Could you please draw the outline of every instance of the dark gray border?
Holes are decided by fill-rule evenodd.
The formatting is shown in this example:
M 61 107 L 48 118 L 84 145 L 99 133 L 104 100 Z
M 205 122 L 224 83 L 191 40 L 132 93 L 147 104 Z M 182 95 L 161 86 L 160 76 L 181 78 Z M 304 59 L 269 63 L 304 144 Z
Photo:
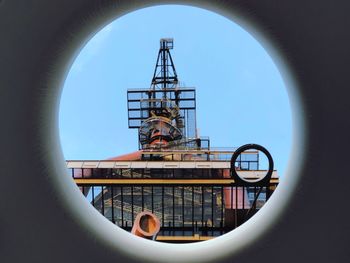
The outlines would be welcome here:
M 112 19 L 132 10 L 166 1 L 38 0 L 17 1 L 3 0 L 0 6 L 0 73 L 1 151 L 0 254 L 2 262 L 153 262 L 152 254 L 162 262 L 302 262 L 348 262 L 349 218 L 347 190 L 350 180 L 347 175 L 349 136 L 350 132 L 348 94 L 350 60 L 349 7 L 348 1 L 311 0 L 307 1 L 248 0 L 214 1 L 171 1 L 171 3 L 189 3 L 218 12 L 236 21 L 253 34 L 265 47 L 278 65 L 288 87 L 293 108 L 294 126 L 294 147 L 287 176 L 264 209 L 236 231 L 215 240 L 193 245 L 161 245 L 129 236 L 109 223 L 85 202 L 69 177 L 65 176 L 64 162 L 58 139 L 57 116 L 60 90 L 68 69 L 79 49 L 91 36 Z

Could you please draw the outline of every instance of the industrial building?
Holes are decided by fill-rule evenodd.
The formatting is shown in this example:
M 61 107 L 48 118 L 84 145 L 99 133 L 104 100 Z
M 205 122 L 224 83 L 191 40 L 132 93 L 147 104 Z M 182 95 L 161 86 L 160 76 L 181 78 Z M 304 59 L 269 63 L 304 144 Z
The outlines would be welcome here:
M 254 215 L 267 201 L 279 183 L 277 171 L 273 169 L 273 160 L 268 151 L 260 145 L 250 144 L 238 148 L 230 147 L 220 149 L 211 147 L 209 137 L 200 137 L 197 132 L 196 111 L 196 89 L 192 87 L 181 87 L 170 51 L 174 46 L 173 39 L 160 39 L 160 47 L 150 88 L 127 90 L 128 116 L 129 128 L 138 130 L 139 149 L 132 153 L 104 160 L 67 160 L 67 166 L 70 174 L 91 204 L 103 215 L 113 223 L 127 231 L 131 231 L 137 215 L 145 211 L 152 213 L 160 222 L 160 230 L 154 238 L 157 241 L 179 243 L 202 241 L 221 235 L 238 227 Z M 261 154 L 265 154 L 269 165 L 268 169 L 259 169 Z

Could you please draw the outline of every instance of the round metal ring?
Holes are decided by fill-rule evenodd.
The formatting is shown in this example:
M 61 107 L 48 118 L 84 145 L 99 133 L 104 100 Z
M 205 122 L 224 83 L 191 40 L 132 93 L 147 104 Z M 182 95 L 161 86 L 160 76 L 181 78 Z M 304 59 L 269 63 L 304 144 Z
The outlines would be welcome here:
M 261 186 L 267 185 L 270 181 L 273 172 L 274 164 L 273 159 L 271 155 L 267 149 L 260 145 L 256 144 L 247 144 L 238 148 L 234 153 L 231 158 L 231 177 L 236 181 L 234 182 L 238 185 Z M 251 150 L 252 149 L 258 150 L 264 153 L 268 159 L 269 166 L 268 171 L 265 176 L 260 179 L 261 180 L 253 181 L 245 180 L 245 179 L 239 176 L 235 168 L 235 163 L 240 154 L 247 150 Z

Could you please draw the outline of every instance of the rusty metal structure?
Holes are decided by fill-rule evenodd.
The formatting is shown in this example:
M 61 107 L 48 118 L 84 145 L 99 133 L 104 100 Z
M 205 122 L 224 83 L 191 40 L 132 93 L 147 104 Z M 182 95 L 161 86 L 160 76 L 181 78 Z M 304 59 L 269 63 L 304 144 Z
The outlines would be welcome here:
M 149 239 L 155 240 L 158 233 L 160 229 L 160 222 L 158 218 L 152 213 L 148 211 L 142 211 L 137 215 L 132 228 L 131 233 L 137 236 L 138 236 Z
M 147 229 L 152 233 L 147 238 L 153 237 L 156 241 L 180 243 L 202 241 L 221 235 L 238 227 L 254 215 L 267 201 L 279 183 L 277 171 L 273 169 L 273 161 L 271 155 L 264 147 L 254 144 L 248 144 L 238 148 L 227 148 L 223 149 L 211 148 L 209 137 L 199 137 L 197 132 L 196 113 L 196 88 L 179 87 L 179 82 L 170 50 L 173 49 L 173 39 L 161 39 L 157 60 L 150 88 L 127 90 L 128 112 L 128 128 L 138 129 L 139 148 L 136 152 L 104 160 L 67 161 L 67 167 L 78 186 L 92 205 L 114 224 L 137 235 L 146 237 Z M 260 169 L 261 155 L 267 156 L 268 169 Z M 142 228 L 142 222 L 147 222 L 152 228 Z

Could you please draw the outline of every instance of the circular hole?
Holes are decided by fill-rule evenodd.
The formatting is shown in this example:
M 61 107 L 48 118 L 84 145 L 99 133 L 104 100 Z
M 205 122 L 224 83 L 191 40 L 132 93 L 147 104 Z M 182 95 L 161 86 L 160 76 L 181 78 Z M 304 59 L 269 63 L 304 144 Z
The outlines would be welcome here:
M 190 87 L 198 83 L 197 93 L 187 91 L 188 87 L 184 87 L 185 98 L 176 106 L 187 109 L 191 103 L 199 105 L 197 110 L 185 110 L 178 112 L 186 123 L 179 133 L 190 133 L 191 125 L 196 125 L 196 114 L 198 119 L 198 126 L 185 138 L 200 140 L 201 146 L 193 147 L 193 143 L 187 143 L 180 147 L 166 148 L 171 153 L 150 161 L 186 161 L 190 161 L 229 162 L 231 147 L 236 143 L 260 140 L 268 143 L 276 155 L 275 161 L 282 170 L 289 153 L 290 119 L 289 104 L 279 72 L 263 48 L 246 32 L 228 20 L 215 14 L 195 8 L 170 6 L 143 9 L 121 18 L 101 30 L 83 49 L 73 65 L 67 79 L 61 102 L 61 138 L 66 159 L 86 160 L 77 164 L 80 168 L 71 168 L 72 177 L 79 180 L 95 178 L 135 178 L 152 177 L 159 178 L 180 176 L 191 178 L 213 179 L 226 169 L 204 169 L 205 163 L 194 173 L 192 168 L 175 172 L 171 169 L 151 169 L 144 167 L 136 169 L 111 169 L 108 163 L 104 164 L 108 168 L 97 170 L 93 162 L 87 161 L 108 159 L 126 161 L 122 165 L 130 166 L 132 161 L 150 160 L 148 155 L 141 156 L 137 149 L 137 130 L 128 130 L 126 117 L 129 113 L 129 125 L 140 129 L 139 133 L 149 139 L 142 130 L 152 130 L 156 138 L 150 142 L 158 141 L 160 130 L 166 133 L 169 129 L 162 124 L 164 116 L 142 120 L 143 126 L 132 124 L 141 120 L 136 115 L 145 112 L 134 110 L 142 106 L 138 97 L 147 93 L 128 93 L 128 104 L 126 108 L 126 87 L 149 85 L 154 67 L 159 37 L 168 34 L 175 35 L 179 48 L 170 48 L 176 62 L 180 80 L 177 88 L 181 90 L 181 80 L 190 81 Z M 227 232 L 220 228 L 232 218 L 225 213 L 226 193 L 248 195 L 249 188 L 242 190 L 231 187 L 208 185 L 185 185 L 185 181 L 179 186 L 166 185 L 156 188 L 134 185 L 110 187 L 99 185 L 90 185 L 88 180 L 79 187 L 91 204 L 111 221 L 127 230 L 132 226 L 139 210 L 152 211 L 160 217 L 163 229 L 179 229 L 161 231 L 163 236 L 171 236 L 180 231 L 185 235 L 200 236 L 211 238 Z M 171 11 L 181 12 L 182 17 L 196 21 L 191 28 L 175 27 L 178 22 L 171 21 L 156 32 L 152 23 L 159 23 L 162 14 Z M 248 162 L 240 160 L 240 167 L 251 175 L 253 170 L 258 170 L 259 155 L 247 153 L 245 157 L 254 159 Z M 147 28 L 124 27 L 136 21 L 146 20 Z M 201 134 L 211 134 L 210 144 L 228 147 L 219 149 L 208 145 L 207 139 L 199 137 L 199 128 Z M 248 200 L 242 210 L 248 210 L 255 199 Z M 192 151 L 201 148 L 196 154 L 183 153 L 190 146 Z M 159 143 L 142 150 L 158 150 Z M 134 152 L 126 156 L 110 158 L 118 152 L 122 154 Z M 240 225 L 247 219 L 241 218 L 231 229 Z M 209 26 L 213 23 L 219 24 L 210 30 L 203 23 Z M 175 105 L 174 98 L 165 108 Z M 198 94 L 198 101 L 188 100 Z M 275 94 L 273 104 L 270 95 L 271 91 Z M 124 210 L 124 206 L 131 206 L 131 211 Z M 280 125 L 275 125 L 277 119 L 281 121 Z M 187 114 L 192 114 L 190 118 L 186 119 Z M 143 42 L 135 41 L 141 37 Z M 117 101 L 118 96 L 125 99 Z M 229 121 L 233 115 L 235 121 Z M 256 169 L 249 165 L 257 165 Z M 169 68 L 169 74 L 174 74 Z M 228 49 L 231 44 L 234 48 Z
M 148 232 L 153 228 L 151 227 L 150 226 L 150 222 L 153 226 L 155 224 L 153 219 L 153 221 L 151 221 L 153 218 L 152 219 L 150 215 L 144 215 L 140 220 L 140 225 L 142 230 Z
M 77 62 L 80 58 L 80 62 L 85 60 L 83 59 L 86 59 L 88 62 L 91 58 L 91 63 L 83 62 L 83 64 L 74 64 L 70 73 L 67 80 L 65 88 L 63 94 L 61 104 L 61 111 L 60 115 L 61 121 L 60 125 L 61 125 L 61 131 L 60 129 L 61 135 L 61 140 L 63 145 L 63 149 L 66 156 L 69 155 L 66 153 L 70 151 L 68 151 L 66 150 L 69 146 L 71 150 L 72 149 L 73 149 L 71 152 L 74 152 L 74 154 L 77 154 L 76 157 L 65 157 L 68 159 L 87 159 L 85 160 L 92 159 L 97 159 L 101 160 L 105 158 L 111 157 L 111 156 L 115 155 L 114 151 L 121 149 L 119 153 L 123 153 L 129 151 L 129 149 L 134 148 L 135 148 L 130 142 L 135 142 L 135 138 L 131 139 L 124 139 L 129 137 L 126 134 L 125 137 L 123 131 L 120 130 L 122 129 L 119 125 L 117 128 L 113 127 L 115 124 L 116 123 L 121 123 L 120 119 L 115 121 L 116 122 L 108 122 L 108 127 L 110 128 L 106 129 L 107 128 L 100 129 L 100 127 L 106 127 L 102 124 L 106 124 L 106 122 L 101 120 L 100 117 L 100 113 L 94 113 L 93 115 L 87 114 L 86 113 L 86 109 L 91 108 L 91 102 L 90 104 L 89 102 L 87 106 L 85 106 L 86 108 L 78 106 L 77 105 L 79 104 L 76 102 L 84 102 L 84 99 L 88 98 L 83 96 L 86 96 L 86 93 L 89 92 L 88 88 L 86 88 L 90 86 L 88 84 L 95 84 L 96 87 L 97 85 L 98 84 L 105 83 L 105 80 L 101 78 L 94 78 L 95 75 L 95 77 L 99 74 L 89 74 L 85 75 L 84 80 L 85 81 L 81 82 L 78 84 L 78 82 L 76 82 L 78 85 L 71 85 L 75 87 L 75 88 L 79 86 L 84 86 L 84 89 L 79 91 L 75 90 L 76 94 L 72 96 L 76 98 L 72 100 L 74 101 L 69 105 L 74 106 L 69 109 L 65 108 L 64 109 L 65 99 L 69 97 L 70 97 L 70 95 L 66 96 L 65 93 L 65 92 L 69 90 L 68 86 L 67 85 L 70 81 L 74 80 L 76 76 L 72 75 L 74 74 L 73 71 L 75 71 L 75 74 L 80 71 L 84 69 L 82 68 L 89 64 L 91 65 L 94 64 L 98 65 L 98 63 L 96 63 L 96 60 L 92 60 L 91 57 L 93 57 L 96 51 L 95 47 L 94 47 L 90 45 L 90 51 L 92 52 L 87 52 L 87 53 L 91 54 L 86 56 L 87 57 L 82 56 L 84 49 L 78 58 Z M 219 118 L 214 118 L 214 124 L 208 124 L 211 122 L 202 121 L 202 125 L 204 123 L 206 126 L 207 124 L 208 133 L 210 133 L 210 131 L 214 131 L 218 132 L 218 136 L 217 138 L 218 142 L 226 142 L 224 143 L 230 142 L 231 139 L 234 142 L 233 136 L 226 136 L 229 134 L 233 135 L 232 134 L 232 130 L 236 130 L 237 130 L 237 133 L 234 135 L 237 135 L 238 138 L 236 144 L 241 144 L 242 142 L 246 143 L 249 139 L 250 142 L 252 137 L 256 139 L 256 134 L 263 136 L 264 132 L 256 131 L 253 136 L 251 131 L 255 129 L 248 129 L 251 128 L 255 128 L 257 127 L 262 128 L 266 127 L 260 123 L 264 123 L 263 118 L 259 120 L 259 118 L 255 119 L 255 120 L 257 124 L 256 126 L 252 126 L 252 123 L 254 123 L 254 119 L 251 120 L 253 121 L 247 121 L 240 124 L 243 125 L 239 127 L 244 127 L 245 123 L 249 127 L 242 131 L 243 135 L 245 133 L 250 135 L 246 137 L 238 137 L 238 129 L 232 128 L 233 127 L 228 125 L 231 124 L 231 126 L 233 122 L 229 122 L 229 121 L 222 123 L 220 120 L 223 115 L 225 119 L 228 116 L 230 116 L 230 113 L 238 111 L 236 110 L 239 109 L 245 109 L 240 113 L 244 116 L 242 118 L 248 117 L 248 118 L 254 115 L 255 114 L 251 114 L 252 112 L 250 108 L 246 109 L 247 103 L 242 103 L 242 100 L 238 99 L 237 100 L 235 105 L 234 106 L 236 107 L 227 107 L 229 104 L 229 106 L 233 106 L 231 101 L 224 103 L 220 100 L 213 100 L 213 98 L 210 98 L 210 95 L 202 98 L 201 97 L 202 102 L 205 102 L 202 104 L 206 105 L 206 108 L 210 108 L 213 113 L 214 111 L 213 115 L 215 115 L 217 109 L 221 107 L 223 108 L 225 113 L 222 112 L 224 111 L 220 111 L 222 115 L 221 115 L 217 115 L 221 117 Z M 274 153 L 277 153 L 277 156 L 281 158 L 276 159 L 283 164 L 280 166 L 282 171 L 284 171 L 284 168 L 286 163 L 288 159 L 289 150 L 290 144 L 289 146 L 290 141 L 286 140 L 284 139 L 288 139 L 290 140 L 290 119 L 289 106 L 288 99 L 285 98 L 287 98 L 284 90 L 283 89 L 284 86 L 280 76 L 279 75 L 278 70 L 277 70 L 272 62 L 272 61 L 267 55 L 265 51 L 259 54 L 262 55 L 262 53 L 265 60 L 267 58 L 268 63 L 266 67 L 266 64 L 264 64 L 264 70 L 269 69 L 270 66 L 270 70 L 274 71 L 276 75 L 274 76 L 277 76 L 277 83 L 282 84 L 280 85 L 279 85 L 275 83 L 273 85 L 275 89 L 274 91 L 281 92 L 280 95 L 283 94 L 282 97 L 287 100 L 282 101 L 284 100 L 283 99 L 279 100 L 277 98 L 276 103 L 278 106 L 284 105 L 284 107 L 281 107 L 288 110 L 283 113 L 287 113 L 287 118 L 284 118 L 287 120 L 287 124 L 283 126 L 287 132 L 281 136 L 281 133 L 280 136 L 280 141 L 284 141 L 284 146 L 288 145 L 282 150 L 281 149 L 277 150 L 274 150 Z M 219 74 L 223 72 L 215 72 L 215 66 L 213 66 L 217 64 L 213 63 L 208 63 L 211 62 L 209 61 L 214 62 L 210 59 L 214 59 L 214 61 L 215 62 L 215 57 L 210 57 L 210 52 L 205 51 L 204 53 L 209 56 L 201 56 L 200 58 L 202 59 L 205 58 L 207 63 L 202 64 L 201 62 L 200 65 L 205 67 L 206 65 L 212 73 L 207 75 L 218 76 L 220 77 L 215 77 L 208 81 L 204 76 L 206 76 L 206 74 L 204 74 L 200 71 L 194 71 L 192 72 L 195 78 L 193 79 L 197 80 L 200 79 L 200 81 L 198 86 L 201 84 L 205 84 L 201 86 L 203 86 L 207 87 L 202 89 L 203 93 L 206 92 L 210 91 L 209 94 L 213 94 L 213 88 L 210 87 L 209 84 L 213 84 L 215 83 L 217 85 L 212 85 L 212 87 L 215 86 L 215 93 L 217 94 L 221 92 L 222 95 L 227 95 L 229 94 L 231 98 L 237 97 L 236 96 L 234 96 L 239 94 L 237 94 L 230 92 L 230 89 L 232 89 L 232 84 L 231 82 L 230 88 L 223 88 L 223 90 L 220 90 L 220 88 L 216 87 L 221 85 L 217 83 L 219 82 L 217 81 L 221 80 L 224 75 L 221 75 Z M 84 135 L 85 132 L 90 130 L 89 128 L 94 127 L 94 126 L 97 127 L 104 132 L 105 132 L 108 130 L 113 131 L 113 133 L 114 135 L 119 134 L 119 135 L 123 134 L 123 136 L 120 137 L 122 137 L 124 142 L 128 142 L 124 145 L 120 144 L 119 147 L 119 149 L 113 148 L 113 149 L 108 147 L 112 145 L 113 145 L 111 142 L 110 144 L 110 140 L 106 140 L 106 138 L 111 139 L 110 135 L 108 136 L 92 134 L 88 135 Z M 115 113 L 111 115 L 120 117 L 123 114 L 114 114 L 117 113 L 119 111 L 115 109 L 113 110 L 109 110 L 112 109 L 107 107 L 109 105 L 113 105 L 113 103 L 111 100 L 111 98 L 118 97 L 123 97 L 123 95 L 125 96 L 125 89 L 124 91 L 124 95 L 123 92 L 120 93 L 115 96 L 110 96 L 111 92 L 110 90 L 104 94 L 103 93 L 105 92 L 101 92 L 97 94 L 95 90 L 95 91 L 91 97 L 93 97 L 95 103 L 99 100 L 103 101 L 102 105 L 102 107 L 106 107 L 106 108 L 107 110 L 103 112 L 111 112 L 115 111 L 113 112 Z M 63 111 L 66 111 L 67 116 L 69 115 L 74 117 L 71 120 L 74 118 L 75 117 L 76 124 L 77 122 L 79 127 L 85 127 L 79 131 L 85 131 L 83 132 L 77 132 L 75 133 L 79 136 L 77 137 L 72 139 L 65 142 L 65 136 L 68 137 L 68 133 L 69 133 L 73 130 L 70 128 L 74 128 L 74 121 L 71 121 L 69 129 L 67 129 L 65 133 L 62 127 L 66 125 L 67 124 L 64 124 L 62 120 L 64 115 L 64 113 L 62 114 Z M 250 85 L 245 86 L 246 90 L 245 91 L 246 93 L 241 96 L 243 97 L 247 97 L 249 102 L 248 106 L 251 106 L 252 102 L 251 99 L 252 99 L 252 95 L 258 89 L 254 89 L 254 86 L 251 82 Z M 110 72 L 113 68 L 110 64 L 107 68 L 103 68 L 103 70 L 100 66 L 97 71 L 97 72 L 93 70 L 89 72 L 100 73 L 104 73 L 109 72 L 110 75 L 112 73 Z M 197 43 L 192 43 L 192 49 L 190 50 L 194 51 L 202 46 L 203 46 L 202 43 L 206 42 L 203 39 L 203 42 L 197 41 Z M 75 111 L 73 108 L 75 107 L 76 105 L 77 107 L 83 109 L 84 114 L 77 117 L 77 115 L 75 115 L 75 116 L 73 114 Z M 246 80 L 250 80 L 250 81 L 254 82 L 252 78 L 251 77 L 255 76 L 250 75 L 252 72 L 248 70 L 242 74 L 244 75 Z M 98 36 L 102 36 L 100 35 L 96 35 L 96 37 L 89 43 L 87 47 L 88 47 L 90 43 L 99 43 L 97 46 L 102 44 L 103 47 L 103 41 L 100 42 Z M 132 46 L 127 46 L 127 48 L 123 49 L 122 48 L 118 48 L 118 50 L 123 52 L 126 50 L 131 50 L 135 51 L 138 49 L 134 46 L 130 45 Z M 113 31 L 113 27 L 107 26 L 101 33 L 108 34 Z M 268 101 L 266 105 L 264 106 L 268 105 L 270 112 L 268 113 L 271 113 L 275 111 L 275 107 L 271 107 L 271 101 Z M 85 124 L 90 123 L 88 122 L 92 119 L 93 119 L 98 122 L 96 123 L 97 122 L 93 123 L 96 125 L 89 126 L 88 125 L 88 129 Z M 220 40 L 219 42 L 220 44 L 232 45 L 232 41 L 231 43 L 225 42 L 226 41 L 219 38 Z M 207 120 L 207 112 L 203 113 L 202 114 L 202 120 Z M 228 83 L 230 83 L 230 77 L 235 74 L 230 73 L 232 74 L 227 74 L 227 75 L 229 78 L 227 79 L 224 78 L 224 80 L 228 81 Z M 260 101 L 258 100 L 255 101 L 257 104 L 262 101 L 263 101 L 264 96 L 263 95 L 259 97 Z M 255 111 L 257 112 L 253 112 L 259 116 L 263 116 L 263 115 L 260 110 Z M 78 137 L 81 139 L 82 143 L 77 148 Z M 247 63 L 246 67 L 241 67 L 246 70 L 248 65 L 252 66 L 255 63 Z M 185 53 L 187 59 L 191 58 L 190 57 L 190 55 L 187 51 L 187 53 Z M 255 57 L 253 61 L 250 62 L 256 62 L 257 59 L 259 59 L 259 57 Z M 190 64 L 186 62 L 185 62 L 181 65 L 186 66 Z M 122 89 L 123 88 L 126 86 L 129 87 L 129 85 L 120 85 Z M 107 95 L 102 99 L 98 97 L 102 95 Z M 94 85 L 91 85 L 93 86 L 89 88 L 92 90 L 94 90 L 95 89 Z M 183 75 L 190 76 L 186 73 L 189 71 L 185 70 L 185 74 Z M 136 12 L 146 11 L 148 9 L 144 9 Z M 228 52 L 226 49 L 225 57 L 227 57 L 228 53 Z M 90 157 L 93 155 L 89 155 L 93 153 L 94 153 L 96 157 Z M 273 119 L 273 116 L 269 115 L 267 116 L 272 119 Z M 254 43 L 255 40 L 248 35 Z M 134 75 L 136 80 L 140 81 L 137 79 L 137 75 Z M 121 57 L 118 57 L 118 61 L 123 61 L 119 58 Z M 141 62 L 137 65 L 143 65 L 141 64 L 145 62 Z M 113 57 L 113 55 L 114 54 L 110 53 L 111 57 Z M 197 103 L 199 104 L 200 98 L 199 98 Z M 130 25 L 130 21 L 126 23 Z M 118 67 L 123 67 L 123 64 L 120 64 L 122 65 Z M 91 79 L 89 79 L 88 76 L 91 77 L 93 78 Z M 274 122 L 270 120 L 270 124 Z M 103 142 L 104 139 L 104 141 L 108 141 L 108 143 Z M 201 43 L 201 45 L 198 46 L 198 43 Z M 253 54 L 250 58 L 254 57 L 254 55 Z M 262 49 L 263 50 L 261 46 L 259 46 L 261 50 Z M 125 74 L 125 71 L 123 71 L 121 72 Z M 121 21 L 123 18 L 118 19 Z M 121 78 L 117 80 L 119 81 L 122 79 Z M 107 120 L 108 118 L 108 116 L 104 116 L 106 117 Z M 146 41 L 146 37 L 141 39 L 145 39 Z M 141 49 L 145 47 L 142 45 L 142 47 Z M 141 51 L 145 52 L 147 51 L 143 50 Z M 98 81 L 101 81 L 101 83 L 98 83 Z M 277 109 L 279 107 L 275 105 Z M 200 119 L 200 116 L 198 116 L 198 119 Z M 237 116 L 235 116 L 235 119 L 237 119 Z M 220 125 L 217 125 L 219 121 Z M 278 139 L 278 136 L 274 136 L 275 138 L 277 137 Z M 159 37 L 159 35 L 157 38 L 158 41 Z M 225 97 L 230 97 L 228 96 L 222 96 Z M 81 83 L 85 84 L 83 85 L 81 85 Z M 99 85 L 100 87 L 104 85 Z M 93 103 L 92 103 L 93 106 L 95 104 Z M 278 113 L 281 114 L 281 111 Z M 263 139 L 262 142 L 265 142 Z M 272 146 L 274 144 L 272 143 L 271 143 Z M 75 150 L 75 149 L 79 149 L 80 150 Z M 108 149 L 109 149 L 109 151 L 105 150 Z M 230 22 L 228 21 L 226 20 L 226 22 Z M 134 35 L 138 35 L 140 34 L 136 34 Z M 146 44 L 144 42 L 142 44 Z M 242 75 L 238 75 L 236 76 L 240 76 Z M 84 140 L 84 136 L 86 136 L 85 138 Z M 87 146 L 87 148 L 83 148 Z M 71 156 L 75 156 L 73 154 Z M 101 191 L 102 192 L 103 192 L 102 188 Z M 160 36 L 163 37 L 164 35 Z M 119 69 L 118 72 L 120 73 Z M 67 148 L 66 147 L 65 145 L 67 145 Z M 229 25 L 232 26 L 232 24 Z M 130 30 L 130 28 L 127 29 Z M 215 43 L 218 44 L 218 42 Z M 131 54 L 129 53 L 128 53 L 129 55 Z M 195 55 L 194 58 L 196 58 Z M 149 67 L 149 65 L 146 66 Z M 276 80 L 276 79 L 274 80 L 275 82 Z M 272 86 L 268 87 L 271 88 L 271 87 Z M 267 92 L 268 91 L 264 92 L 267 93 Z M 66 122 L 69 123 L 69 122 L 70 121 Z M 240 123 L 239 120 L 238 123 Z M 103 140 L 100 140 L 102 139 L 103 137 Z M 278 144 L 278 143 L 279 142 L 275 143 Z M 114 144 L 115 146 L 116 144 L 116 143 Z M 269 145 L 267 146 L 270 146 L 270 143 Z M 205 12 L 207 11 L 202 11 Z M 117 42 L 113 43 L 114 44 Z M 145 54 L 147 53 L 142 53 Z M 131 79 L 130 77 L 129 80 Z M 108 95 L 105 94 L 110 94 Z M 98 107 L 93 107 L 96 108 Z M 226 125 L 227 125 L 229 126 L 225 126 Z M 270 132 L 271 134 L 271 129 Z M 209 68 L 208 66 L 209 64 Z M 247 90 L 248 88 L 248 92 Z M 219 129 L 219 133 L 218 131 Z
M 150 215 L 146 214 L 148 215 L 143 215 L 140 220 L 140 225 L 141 229 L 150 235 L 156 235 L 159 230 L 158 223 L 159 225 L 159 220 L 157 223 L 157 219 L 154 216 Z

